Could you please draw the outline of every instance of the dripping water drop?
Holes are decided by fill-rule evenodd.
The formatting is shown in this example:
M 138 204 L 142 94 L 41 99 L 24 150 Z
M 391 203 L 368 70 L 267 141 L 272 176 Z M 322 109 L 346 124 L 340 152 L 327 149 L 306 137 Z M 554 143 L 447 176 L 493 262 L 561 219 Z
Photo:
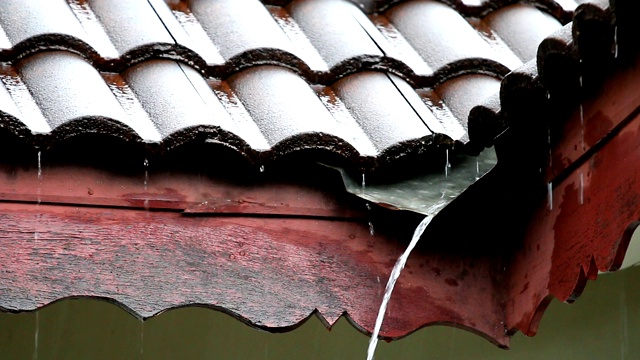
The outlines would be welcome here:
M 362 173 L 362 180 L 361 185 L 363 193 L 364 192 L 366 185 L 365 175 L 366 174 Z
M 432 218 L 431 216 L 427 216 L 420 223 L 415 230 L 411 241 L 405 251 L 398 259 L 392 270 L 386 286 L 384 295 L 381 303 L 367 351 L 367 360 L 372 360 L 374 356 L 375 351 L 378 341 L 378 337 L 391 295 L 397 280 L 401 273 L 411 252 L 416 245 Z
M 446 160 L 445 169 L 445 176 L 448 177 L 449 170 L 451 167 L 451 165 L 449 159 L 449 151 L 447 148 L 445 151 Z
M 140 355 L 142 356 L 144 353 L 144 320 L 141 320 L 140 323 Z
M 369 228 L 369 232 L 371 236 L 374 236 L 375 234 L 374 226 L 372 221 L 370 221 L 368 222 Z
M 39 150 L 37 154 L 37 164 L 38 168 L 37 172 L 38 180 L 42 181 L 42 174 L 41 157 L 41 151 Z
M 585 140 L 584 142 L 585 135 L 584 116 L 584 112 L 582 103 L 581 102 L 579 106 L 579 110 L 581 129 L 581 144 L 583 152 L 586 148 L 585 147 Z
M 618 57 L 618 42 L 617 38 L 618 28 L 616 25 L 614 28 L 614 58 L 617 59 Z
M 582 173 L 580 173 L 580 177 L 579 192 L 579 204 L 582 205 L 584 204 L 584 174 Z
M 143 164 L 145 170 L 144 173 L 144 189 L 147 190 L 148 186 L 149 178 L 149 174 L 148 170 L 149 166 L 149 162 L 147 158 L 145 158 Z
M 547 184 L 548 200 L 548 204 L 549 210 L 553 210 L 553 189 L 552 182 L 548 182 Z
M 548 159 L 550 168 L 553 164 L 553 158 L 551 140 L 551 130 L 548 126 L 547 131 L 547 137 L 548 149 L 548 153 L 549 159 Z
M 261 165 L 259 169 L 260 173 L 263 173 L 265 170 L 265 166 L 263 165 Z
M 38 359 L 39 345 L 39 312 L 37 309 L 35 312 L 35 322 L 34 343 L 34 352 L 32 357 L 34 360 Z
M 41 201 L 41 194 L 42 180 L 43 178 L 42 173 L 41 156 L 41 152 L 42 151 L 38 150 L 37 155 L 37 177 L 38 181 L 37 190 L 37 196 L 36 209 L 38 209 L 40 205 Z M 40 212 L 37 212 L 36 228 L 34 232 L 34 241 L 39 241 L 39 235 L 38 228 L 40 224 L 41 215 Z M 37 318 L 37 312 L 36 314 L 36 320 Z

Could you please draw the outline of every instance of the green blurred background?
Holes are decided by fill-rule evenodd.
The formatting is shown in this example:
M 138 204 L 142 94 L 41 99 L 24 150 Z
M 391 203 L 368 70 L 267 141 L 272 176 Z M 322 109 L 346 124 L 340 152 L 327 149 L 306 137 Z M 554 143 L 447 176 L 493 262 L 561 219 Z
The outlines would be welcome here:
M 227 315 L 214 310 L 194 307 L 172 310 L 143 322 L 116 306 L 102 301 L 84 300 L 65 300 L 31 313 L 12 314 L 0 312 L 0 359 L 246 359 L 365 359 L 368 339 L 342 318 L 329 332 L 315 316 L 295 330 L 287 333 L 274 334 L 254 329 Z M 479 336 L 447 326 L 435 326 L 422 329 L 407 337 L 391 343 L 379 342 L 375 359 L 640 359 L 640 266 L 611 274 L 600 275 L 596 282 L 589 282 L 584 293 L 575 304 L 567 305 L 554 300 L 544 316 L 537 336 L 531 338 L 518 334 L 512 338 L 511 350 L 501 350 Z M 36 316 L 38 321 L 37 348 L 36 352 Z

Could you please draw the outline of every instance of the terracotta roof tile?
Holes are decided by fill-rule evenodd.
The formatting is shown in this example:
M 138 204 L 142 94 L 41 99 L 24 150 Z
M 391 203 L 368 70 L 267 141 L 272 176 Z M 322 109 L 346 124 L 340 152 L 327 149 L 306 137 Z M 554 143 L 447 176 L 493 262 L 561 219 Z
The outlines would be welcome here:
M 11 0 L 0 2 L 0 97 L 4 126 L 38 146 L 51 146 L 69 136 L 97 132 L 145 143 L 151 151 L 170 149 L 185 143 L 206 141 L 231 146 L 253 162 L 262 163 L 301 149 L 322 149 L 347 157 L 354 166 L 370 170 L 403 156 L 420 153 L 437 146 L 472 148 L 474 143 L 486 143 L 502 126 L 482 125 L 491 130 L 476 131 L 478 139 L 466 132 L 468 111 L 496 92 L 501 78 L 533 57 L 542 38 L 566 22 L 576 4 L 570 1 L 557 2 L 546 0 L 514 5 L 501 1 L 356 1 L 338 0 L 316 1 L 159 0 L 139 1 L 46 0 L 25 2 Z

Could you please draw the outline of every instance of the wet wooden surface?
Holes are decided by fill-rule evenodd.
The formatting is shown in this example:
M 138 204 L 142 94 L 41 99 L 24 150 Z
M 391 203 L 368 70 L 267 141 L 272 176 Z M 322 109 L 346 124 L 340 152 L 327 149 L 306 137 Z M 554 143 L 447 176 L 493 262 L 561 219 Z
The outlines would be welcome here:
M 640 220 L 640 124 L 639 109 L 629 109 L 630 104 L 638 105 L 638 101 L 628 99 L 637 97 L 636 91 L 625 95 L 617 92 L 606 93 L 597 103 L 619 104 L 623 108 L 616 111 L 618 117 L 605 121 L 594 119 L 589 120 L 608 127 L 614 124 L 621 124 L 610 132 L 605 132 L 606 137 L 594 148 L 575 160 L 562 176 L 554 179 L 546 198 L 542 197 L 527 229 L 521 249 L 515 253 L 511 261 L 510 271 L 509 298 L 507 305 L 508 326 L 511 331 L 520 330 L 529 335 L 535 334 L 544 310 L 553 297 L 563 301 L 572 302 L 582 293 L 589 279 L 594 280 L 600 272 L 617 270 L 622 263 L 632 233 Z M 569 154 L 573 147 L 573 143 L 566 143 L 567 148 L 557 148 L 556 153 Z M 590 147 L 596 142 L 588 142 Z
M 41 203 L 15 202 L 17 195 L 5 190 L 4 197 L 14 196 L 14 200 L 0 203 L 0 247 L 0 307 L 6 311 L 29 311 L 66 297 L 89 297 L 109 299 L 143 319 L 172 308 L 191 305 L 211 307 L 231 314 L 253 326 L 272 331 L 285 331 L 293 328 L 315 313 L 329 326 L 344 314 L 366 334 L 372 330 L 389 273 L 407 244 L 419 218 L 399 215 L 373 220 L 374 235 L 365 218 L 343 216 L 350 213 L 339 206 L 333 210 L 326 194 L 281 186 L 278 193 L 283 199 L 305 197 L 310 208 L 321 208 L 324 213 L 293 217 L 279 211 L 270 214 L 245 212 L 195 214 L 176 210 L 177 204 L 187 207 L 185 197 L 175 196 L 177 200 L 168 204 L 149 201 L 150 211 L 136 206 L 77 206 L 70 202 L 104 192 L 98 185 L 89 196 L 86 186 L 70 187 L 71 198 L 56 204 L 46 185 L 55 183 L 53 177 L 86 176 L 92 172 L 69 168 L 59 172 L 49 169 L 41 183 L 37 181 L 19 183 L 25 186 L 40 186 Z M 412 254 L 393 294 L 381 333 L 384 338 L 400 338 L 425 325 L 445 323 L 469 329 L 502 346 L 507 346 L 501 291 L 497 288 L 500 256 L 456 254 L 448 250 L 422 248 Z M 186 192 L 174 188 L 166 193 L 181 194 Z M 155 184 L 166 183 L 156 175 Z M 154 187 L 148 183 L 148 192 L 152 194 Z M 319 196 L 327 201 L 310 201 Z

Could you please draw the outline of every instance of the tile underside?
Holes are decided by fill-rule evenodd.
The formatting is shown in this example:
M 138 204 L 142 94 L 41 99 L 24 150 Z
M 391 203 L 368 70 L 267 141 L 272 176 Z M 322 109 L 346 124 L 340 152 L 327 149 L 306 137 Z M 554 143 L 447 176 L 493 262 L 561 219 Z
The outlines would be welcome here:
M 59 141 L 81 133 L 98 132 L 147 144 L 152 151 L 167 150 L 186 143 L 203 141 L 219 143 L 235 149 L 256 163 L 266 163 L 284 154 L 306 149 L 318 149 L 341 155 L 356 166 L 370 171 L 382 164 L 436 147 L 463 148 L 475 140 L 468 133 L 467 116 L 473 107 L 498 91 L 502 76 L 523 64 L 536 50 L 541 37 L 558 29 L 568 13 L 553 2 L 541 1 L 538 8 L 533 5 L 510 5 L 497 8 L 492 2 L 446 4 L 430 0 L 405 1 L 393 6 L 380 3 L 375 6 L 342 0 L 313 1 L 296 0 L 279 7 L 254 0 L 131 1 L 45 0 L 27 2 L 8 0 L 0 3 L 0 108 L 3 126 L 38 146 L 53 146 Z

